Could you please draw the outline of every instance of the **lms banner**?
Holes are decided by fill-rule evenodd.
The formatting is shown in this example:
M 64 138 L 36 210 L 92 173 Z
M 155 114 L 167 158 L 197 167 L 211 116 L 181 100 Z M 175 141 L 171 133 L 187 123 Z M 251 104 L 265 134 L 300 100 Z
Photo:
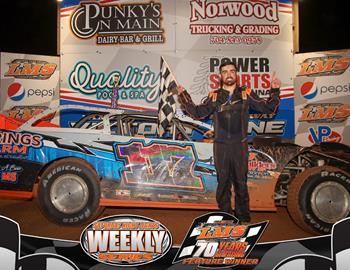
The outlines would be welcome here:
M 38 55 L 7 53 L 1 53 L 1 79 L 0 84 L 1 88 L 0 97 L 0 111 L 16 119 L 25 121 L 49 107 L 58 105 L 59 92 L 59 57 Z
M 238 66 L 240 84 L 250 86 L 262 97 L 268 97 L 272 72 L 276 71 L 282 82 L 281 105 L 277 115 L 252 115 L 253 135 L 275 135 L 290 139 L 294 137 L 293 65 L 292 44 L 292 1 L 212 1 L 208 0 L 148 1 L 67 1 L 62 2 L 60 12 L 61 34 L 61 82 L 60 99 L 62 104 L 70 103 L 91 106 L 110 107 L 113 78 L 120 76 L 118 108 L 145 111 L 156 111 L 158 107 L 158 96 L 160 61 L 162 55 L 167 62 L 179 83 L 185 86 L 192 96 L 194 101 L 198 103 L 211 91 L 219 87 L 218 68 L 222 62 L 233 60 Z
M 323 142 L 338 142 L 350 145 L 350 137 L 345 135 L 350 133 L 350 122 L 349 118 L 350 112 L 350 50 L 344 50 L 340 51 L 333 51 L 313 53 L 308 53 L 295 55 L 295 113 L 296 135 L 296 143 L 305 146 L 316 144 Z

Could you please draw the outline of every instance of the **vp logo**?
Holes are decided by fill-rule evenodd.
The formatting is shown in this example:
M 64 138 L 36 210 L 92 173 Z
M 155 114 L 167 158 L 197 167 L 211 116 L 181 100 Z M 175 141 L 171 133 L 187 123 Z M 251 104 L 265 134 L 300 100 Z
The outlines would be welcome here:
M 338 132 L 334 131 L 328 126 L 318 126 L 317 129 L 310 127 L 312 128 L 309 128 L 310 135 L 309 133 L 308 139 L 311 143 L 316 144 L 318 144 L 322 142 L 341 142 L 342 138 L 342 137 Z
M 323 256 L 317 255 L 299 255 L 290 257 L 278 264 L 273 270 L 292 270 L 296 269 L 301 270 L 310 270 L 314 269 L 321 270 L 342 270 L 349 269 L 350 261 L 350 236 L 349 232 L 350 222 L 350 217 L 337 223 L 333 226 L 332 233 L 332 245 L 331 249 L 332 253 L 332 258 L 328 258 Z
M 72 262 L 65 258 L 56 254 L 41 253 L 20 257 L 20 234 L 19 227 L 17 223 L 3 216 L 0 216 L 0 254 L 1 270 L 29 270 L 33 269 L 42 270 L 54 270 L 58 269 L 63 270 L 78 270 L 77 266 L 75 266 Z

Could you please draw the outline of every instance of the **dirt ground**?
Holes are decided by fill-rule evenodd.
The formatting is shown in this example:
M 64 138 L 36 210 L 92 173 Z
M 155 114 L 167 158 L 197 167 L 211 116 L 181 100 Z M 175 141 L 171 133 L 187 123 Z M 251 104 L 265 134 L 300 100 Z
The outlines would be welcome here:
M 19 223 L 21 232 L 23 234 L 52 238 L 67 240 L 79 240 L 80 236 L 86 225 L 70 227 L 57 225 L 47 220 L 40 211 L 36 202 L 28 200 L 0 199 L 0 215 L 8 217 Z M 208 212 L 207 210 L 159 209 L 106 207 L 104 211 L 100 214 L 99 218 L 112 215 L 128 214 L 145 216 L 161 222 L 172 233 L 174 245 L 180 245 L 182 242 L 189 228 L 192 223 L 193 219 Z M 281 207 L 275 212 L 252 212 L 252 223 L 269 220 L 269 223 L 259 242 L 266 242 L 286 240 L 303 238 L 313 236 L 313 235 L 300 229 L 291 219 L 286 209 Z

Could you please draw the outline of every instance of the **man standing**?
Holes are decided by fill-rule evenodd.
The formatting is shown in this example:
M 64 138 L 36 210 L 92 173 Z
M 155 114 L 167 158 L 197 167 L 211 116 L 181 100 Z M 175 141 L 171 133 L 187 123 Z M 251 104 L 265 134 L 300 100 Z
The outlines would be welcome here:
M 271 91 L 270 98 L 266 100 L 259 98 L 256 93 L 245 87 L 237 85 L 237 68 L 233 62 L 225 62 L 219 68 L 221 83 L 221 88 L 210 93 L 206 101 L 199 105 L 195 105 L 187 91 L 181 86 L 178 87 L 179 100 L 189 114 L 196 119 L 203 118 L 209 115 L 213 114 L 214 122 L 214 159 L 217 175 L 218 184 L 216 192 L 216 199 L 219 209 L 224 212 L 233 213 L 231 202 L 231 189 L 233 184 L 235 192 L 235 216 L 239 219 L 241 223 L 246 223 L 250 221 L 249 198 L 247 183 L 248 161 L 248 150 L 247 135 L 249 115 L 249 108 L 260 113 L 272 113 L 276 112 L 280 101 L 279 96 L 280 80 L 273 74 L 271 85 Z

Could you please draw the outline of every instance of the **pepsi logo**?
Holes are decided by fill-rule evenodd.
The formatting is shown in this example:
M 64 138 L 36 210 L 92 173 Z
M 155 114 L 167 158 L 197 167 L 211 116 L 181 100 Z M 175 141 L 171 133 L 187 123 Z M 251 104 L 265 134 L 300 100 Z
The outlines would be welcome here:
M 23 86 L 19 83 L 12 83 L 8 88 L 8 96 L 11 100 L 15 101 L 19 101 L 23 99 L 25 95 L 25 90 Z
M 309 81 L 310 82 L 305 82 L 301 87 L 301 95 L 306 99 L 310 100 L 316 97 L 318 91 L 317 87 L 314 83 Z

